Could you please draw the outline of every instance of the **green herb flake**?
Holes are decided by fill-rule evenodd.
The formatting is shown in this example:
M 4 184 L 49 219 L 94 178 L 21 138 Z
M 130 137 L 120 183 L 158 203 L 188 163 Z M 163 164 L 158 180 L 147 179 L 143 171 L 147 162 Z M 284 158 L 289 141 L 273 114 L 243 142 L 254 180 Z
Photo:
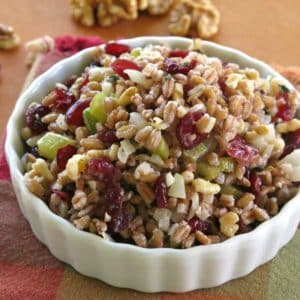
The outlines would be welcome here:
M 111 75 L 108 80 L 108 81 L 112 83 L 116 83 L 119 79 L 119 76 L 118 76 L 114 74 L 115 75 Z
M 282 93 L 289 93 L 290 91 L 286 86 L 282 85 L 280 85 L 280 89 Z

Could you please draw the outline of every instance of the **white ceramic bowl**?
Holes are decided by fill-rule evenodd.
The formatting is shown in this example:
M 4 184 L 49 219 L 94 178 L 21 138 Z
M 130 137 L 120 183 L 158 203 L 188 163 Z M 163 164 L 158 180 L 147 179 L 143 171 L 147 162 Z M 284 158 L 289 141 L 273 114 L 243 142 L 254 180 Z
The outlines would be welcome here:
M 236 236 L 219 244 L 199 246 L 184 250 L 174 249 L 144 249 L 136 246 L 106 241 L 93 234 L 78 230 L 66 220 L 52 213 L 45 203 L 29 192 L 25 185 L 23 177 L 23 170 L 20 158 L 23 152 L 22 141 L 20 137 L 20 130 L 23 124 L 23 114 L 28 104 L 34 101 L 39 101 L 54 87 L 56 82 L 63 81 L 73 74 L 77 74 L 91 61 L 93 48 L 89 48 L 58 63 L 45 73 L 36 79 L 20 97 L 10 118 L 7 128 L 7 137 L 5 149 L 10 169 L 12 181 L 21 210 L 29 222 L 34 233 L 39 240 L 48 247 L 52 254 L 59 259 L 71 265 L 79 272 L 85 275 L 97 278 L 114 286 L 128 288 L 146 292 L 157 292 L 162 291 L 183 292 L 201 288 L 214 287 L 232 279 L 247 275 L 257 267 L 273 258 L 277 253 L 293 236 L 297 228 L 300 216 L 300 203 L 299 194 L 287 203 L 276 216 L 265 222 L 249 233 Z M 270 75 L 278 77 L 292 90 L 292 85 L 267 65 L 236 50 L 209 42 L 203 42 L 206 55 L 219 57 L 224 60 L 238 63 L 243 67 L 255 67 L 263 77 Z M 167 42 L 173 47 L 185 48 L 191 43 L 190 39 L 174 37 L 142 37 L 121 41 L 133 47 L 141 46 L 151 43 Z

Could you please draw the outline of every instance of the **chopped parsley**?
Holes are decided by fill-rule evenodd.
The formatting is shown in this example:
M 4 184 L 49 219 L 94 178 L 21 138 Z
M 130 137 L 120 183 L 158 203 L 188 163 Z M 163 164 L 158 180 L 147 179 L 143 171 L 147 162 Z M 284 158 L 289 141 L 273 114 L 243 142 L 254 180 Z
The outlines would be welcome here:
M 112 83 L 116 83 L 119 79 L 119 76 L 118 76 L 114 74 L 110 76 L 108 80 L 108 81 Z
M 282 93 L 289 93 L 290 92 L 288 88 L 283 85 L 280 85 L 280 89 Z

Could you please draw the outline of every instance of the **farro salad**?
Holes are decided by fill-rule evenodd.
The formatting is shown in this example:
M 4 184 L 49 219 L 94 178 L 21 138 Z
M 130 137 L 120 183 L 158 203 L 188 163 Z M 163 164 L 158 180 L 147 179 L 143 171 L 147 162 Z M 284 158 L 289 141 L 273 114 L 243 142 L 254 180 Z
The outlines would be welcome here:
M 43 200 L 54 213 L 70 221 L 76 228 L 93 233 L 111 241 L 134 244 L 142 247 L 157 248 L 161 247 L 186 248 L 220 242 L 236 235 L 250 231 L 279 212 L 282 206 L 297 193 L 300 172 L 294 150 L 300 148 L 300 121 L 297 117 L 299 102 L 296 91 L 289 89 L 276 78 L 261 78 L 257 71 L 215 58 L 206 56 L 201 49 L 201 41 L 195 39 L 190 49 L 172 49 L 167 45 L 148 45 L 143 48 L 131 48 L 123 44 L 112 42 L 94 50 L 94 61 L 86 67 L 80 76 L 74 76 L 64 83 L 57 83 L 56 87 L 38 103 L 30 104 L 25 113 L 25 126 L 21 131 L 26 151 L 22 159 L 25 166 L 24 179 L 29 190 Z

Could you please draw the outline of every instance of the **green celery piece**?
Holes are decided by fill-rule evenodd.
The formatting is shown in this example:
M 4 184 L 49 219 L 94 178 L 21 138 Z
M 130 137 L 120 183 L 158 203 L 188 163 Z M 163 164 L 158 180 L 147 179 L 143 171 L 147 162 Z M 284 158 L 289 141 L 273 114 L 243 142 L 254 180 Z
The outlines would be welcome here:
M 200 143 L 200 144 L 193 148 L 189 150 L 184 150 L 184 156 L 191 159 L 193 161 L 195 161 L 201 157 L 208 151 L 208 147 L 203 143 Z
M 103 124 L 105 123 L 107 115 L 104 108 L 104 103 L 106 96 L 106 94 L 102 92 L 98 92 L 93 98 L 90 104 L 90 114 L 99 122 Z
M 97 120 L 92 116 L 90 112 L 90 108 L 88 106 L 83 112 L 83 117 L 85 125 L 88 129 L 90 133 L 95 134 L 97 132 L 96 127 Z
M 48 132 L 40 138 L 37 143 L 39 154 L 43 157 L 51 160 L 55 159 L 58 149 L 59 149 L 67 145 L 71 145 L 75 146 L 76 145 L 76 141 L 68 137 L 56 133 L 50 132 Z
M 132 49 L 130 54 L 132 55 L 130 56 L 137 57 L 141 55 L 141 48 L 134 48 L 135 49 Z
M 162 138 L 159 145 L 153 152 L 153 154 L 159 155 L 163 160 L 164 160 L 168 159 L 169 155 L 169 147 L 164 138 L 162 136 Z
M 235 168 L 236 164 L 234 159 L 230 157 L 222 157 L 224 158 L 220 158 L 220 167 L 222 172 L 229 173 L 233 172 Z
M 205 179 L 209 181 L 210 181 L 216 178 L 221 172 L 221 168 L 218 166 L 214 166 L 207 164 L 209 163 L 202 162 L 198 162 L 197 165 L 197 172 Z
M 222 185 L 221 188 L 221 192 L 222 194 L 233 195 L 233 196 L 235 199 L 239 199 L 243 194 L 243 192 L 238 188 L 234 186 L 229 184 L 230 185 Z

